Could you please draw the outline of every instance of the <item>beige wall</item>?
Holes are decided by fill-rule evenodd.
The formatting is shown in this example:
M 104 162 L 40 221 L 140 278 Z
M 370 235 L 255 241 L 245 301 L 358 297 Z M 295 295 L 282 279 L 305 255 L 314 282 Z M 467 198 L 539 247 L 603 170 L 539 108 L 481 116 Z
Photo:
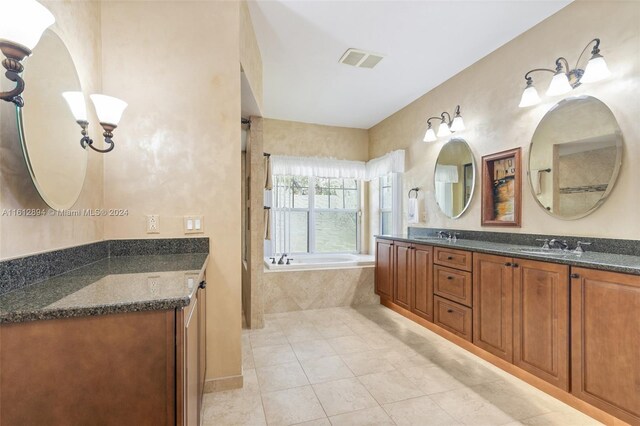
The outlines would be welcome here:
M 95 217 L 15 217 L 1 215 L 0 220 L 0 260 L 103 240 L 103 219 Z M 50 0 L 43 2 L 56 17 L 56 22 L 52 29 L 66 44 L 74 61 L 85 94 L 101 92 L 101 31 L 100 4 L 96 2 L 63 2 Z M 35 189 L 25 164 L 16 130 L 14 105 L 0 101 L 0 209 L 43 209 L 47 208 Z M 81 194 L 73 209 L 101 208 L 103 201 L 103 155 L 88 151 L 87 175 Z M 91 114 L 91 134 L 96 140 L 101 134 L 95 115 Z M 56 143 L 55 129 L 50 129 L 52 135 L 51 142 Z M 76 134 L 79 149 L 80 127 Z
M 263 111 L 263 71 L 261 55 L 255 34 L 248 6 L 246 0 L 239 1 L 240 9 L 240 62 L 249 83 L 253 97 L 260 111 Z
M 370 156 L 375 157 L 395 149 L 407 149 L 407 172 L 404 178 L 404 194 L 410 187 L 420 187 L 421 209 L 426 195 L 428 206 L 427 217 L 421 226 L 480 229 L 480 184 L 476 189 L 469 211 L 457 221 L 446 218 L 436 206 L 433 191 L 433 171 L 438 152 L 446 140 L 430 143 L 422 143 L 427 117 L 439 114 L 442 110 L 452 111 L 456 104 L 461 104 L 467 130 L 455 135 L 467 139 L 479 167 L 483 155 L 517 147 L 523 147 L 523 166 L 526 170 L 528 146 L 537 124 L 548 109 L 562 98 L 543 98 L 543 103 L 535 107 L 522 109 L 517 107 L 524 85 L 524 74 L 531 68 L 552 66 L 555 57 L 566 56 L 573 64 L 586 43 L 594 37 L 602 38 L 601 48 L 613 75 L 605 81 L 579 87 L 572 95 L 588 94 L 599 98 L 609 106 L 618 120 L 626 141 L 622 168 L 617 185 L 606 204 L 590 216 L 576 221 L 564 221 L 550 217 L 536 203 L 530 191 L 526 174 L 523 180 L 523 214 L 522 227 L 518 229 L 482 228 L 486 230 L 564 235 L 580 235 L 634 239 L 640 239 L 640 223 L 637 219 L 637 211 L 640 206 L 640 194 L 637 190 L 637 183 L 640 179 L 640 168 L 635 165 L 640 155 L 640 128 L 637 124 L 640 108 L 637 96 L 640 84 L 640 34 L 637 30 L 640 19 L 640 2 L 616 2 L 613 8 L 611 2 L 577 1 L 505 45 L 370 129 Z M 542 96 L 549 82 L 549 75 L 535 75 L 538 90 Z
M 111 1 L 103 4 L 102 19 L 108 34 L 103 41 L 103 82 L 105 91 L 128 102 L 129 106 L 115 135 L 116 149 L 107 156 L 105 167 L 105 207 L 129 209 L 129 217 L 107 219 L 105 232 L 107 238 L 183 237 L 183 215 L 204 215 L 204 235 L 210 237 L 210 259 L 207 270 L 208 289 L 207 296 L 207 375 L 209 379 L 241 375 L 241 193 L 239 7 L 236 2 L 125 2 Z M 161 234 L 149 235 L 144 232 L 146 214 L 159 214 Z
M 303 156 L 314 157 L 331 157 L 339 159 L 365 161 L 369 160 L 369 136 L 367 130 L 351 128 L 329 126 L 271 119 L 264 119 L 264 150 L 275 155 Z

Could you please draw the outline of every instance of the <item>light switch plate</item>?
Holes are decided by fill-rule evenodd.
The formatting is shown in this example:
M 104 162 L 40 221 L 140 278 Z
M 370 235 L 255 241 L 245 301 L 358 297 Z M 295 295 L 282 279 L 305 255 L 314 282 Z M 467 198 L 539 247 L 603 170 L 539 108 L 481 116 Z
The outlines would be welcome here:
M 193 215 L 185 216 L 183 221 L 184 225 L 184 234 L 200 234 L 204 233 L 204 225 L 203 216 Z

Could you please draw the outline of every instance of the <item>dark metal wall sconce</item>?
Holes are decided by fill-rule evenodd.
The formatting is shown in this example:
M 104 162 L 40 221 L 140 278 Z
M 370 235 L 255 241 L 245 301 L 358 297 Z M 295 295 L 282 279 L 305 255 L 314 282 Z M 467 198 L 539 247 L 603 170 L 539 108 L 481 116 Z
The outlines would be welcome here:
M 81 133 L 82 137 L 80 141 L 82 148 L 88 147 L 97 152 L 102 153 L 108 153 L 114 149 L 113 132 L 117 127 L 123 113 L 127 106 L 127 103 L 119 99 L 104 95 L 99 95 L 95 94 L 90 96 L 95 108 L 97 116 L 104 131 L 103 136 L 108 148 L 102 149 L 96 148 L 93 141 L 88 135 L 87 131 L 89 123 L 87 117 L 86 104 L 83 92 L 66 92 L 62 94 L 65 99 L 78 124 L 82 129 Z
M 454 112 L 454 117 L 452 118 L 450 114 L 444 110 L 439 117 L 431 117 L 427 119 L 428 127 L 423 140 L 425 142 L 432 142 L 436 141 L 438 137 L 445 137 L 451 135 L 451 133 L 458 131 L 463 131 L 465 128 L 464 122 L 460 113 L 460 106 L 457 105 Z M 431 120 L 440 120 L 437 136 L 432 127 Z
M 48 9 L 34 0 L 16 0 L 12 1 L 4 0 L 0 2 L 0 14 L 3 18 L 0 27 L 0 49 L 5 57 L 1 62 L 6 71 L 5 77 L 15 83 L 16 87 L 10 91 L 0 92 L 0 99 L 13 103 L 18 107 L 24 107 L 24 101 L 21 95 L 25 87 L 25 83 L 21 76 L 24 69 L 22 61 L 31 55 L 33 49 L 38 43 L 44 31 L 55 22 L 55 18 Z
M 575 66 L 572 70 L 566 58 L 562 57 L 557 58 L 555 62 L 555 69 L 541 68 L 532 69 L 525 74 L 526 86 L 520 101 L 519 107 L 527 107 L 539 104 L 541 100 L 539 95 L 533 84 L 533 80 L 531 74 L 537 72 L 549 72 L 553 74 L 551 82 L 546 92 L 546 96 L 555 96 L 567 93 L 584 83 L 590 83 L 599 81 L 606 78 L 611 74 L 603 57 L 600 53 L 600 38 L 595 38 L 588 43 L 579 56 Z M 585 68 L 579 68 L 581 60 L 585 53 L 592 44 L 591 56 Z

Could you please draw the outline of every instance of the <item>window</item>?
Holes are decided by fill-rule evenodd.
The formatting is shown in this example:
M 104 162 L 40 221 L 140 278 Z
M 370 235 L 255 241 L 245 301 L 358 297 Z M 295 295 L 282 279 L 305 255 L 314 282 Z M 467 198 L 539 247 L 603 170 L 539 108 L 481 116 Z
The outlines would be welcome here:
M 392 176 L 391 174 L 380 177 L 379 187 L 380 199 L 380 221 L 379 219 L 380 227 L 380 233 L 383 235 L 387 235 L 392 234 L 392 213 L 393 199 Z
M 272 241 L 274 253 L 336 253 L 359 252 L 359 225 L 360 203 L 359 181 L 353 179 L 342 179 L 288 176 L 274 176 L 274 231 Z

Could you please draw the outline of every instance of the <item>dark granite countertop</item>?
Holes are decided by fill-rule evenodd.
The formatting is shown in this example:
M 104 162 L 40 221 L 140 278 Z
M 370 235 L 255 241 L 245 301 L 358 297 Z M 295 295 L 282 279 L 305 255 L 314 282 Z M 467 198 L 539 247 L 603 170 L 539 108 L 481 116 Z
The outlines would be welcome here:
M 634 256 L 621 254 L 594 252 L 587 252 L 580 254 L 568 253 L 561 256 L 555 256 L 544 254 L 534 254 L 525 252 L 521 249 L 539 249 L 540 246 L 530 246 L 473 240 L 459 239 L 455 242 L 450 242 L 445 239 L 439 239 L 431 237 L 409 237 L 405 235 L 376 235 L 376 238 L 408 242 L 418 244 L 451 248 L 498 255 L 543 261 L 574 266 L 640 275 L 640 256 Z
M 13 323 L 26 321 L 109 314 L 126 312 L 175 309 L 188 306 L 202 278 L 208 257 L 207 253 L 152 255 L 109 257 L 68 272 L 7 293 L 0 296 L 0 323 Z

